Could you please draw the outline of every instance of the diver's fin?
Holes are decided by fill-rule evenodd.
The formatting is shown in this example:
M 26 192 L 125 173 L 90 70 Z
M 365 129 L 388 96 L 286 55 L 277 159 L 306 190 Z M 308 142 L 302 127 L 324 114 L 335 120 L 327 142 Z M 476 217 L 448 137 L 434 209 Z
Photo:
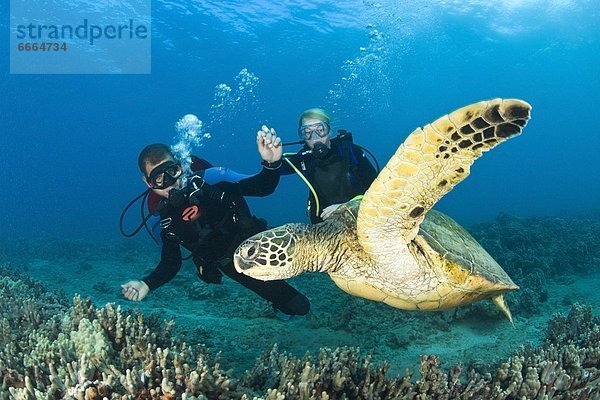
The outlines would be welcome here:
M 506 316 L 509 320 L 513 327 L 515 327 L 513 320 L 512 315 L 508 307 L 507 307 L 502 294 L 490 298 L 496 306 L 497 305 L 500 309 Z

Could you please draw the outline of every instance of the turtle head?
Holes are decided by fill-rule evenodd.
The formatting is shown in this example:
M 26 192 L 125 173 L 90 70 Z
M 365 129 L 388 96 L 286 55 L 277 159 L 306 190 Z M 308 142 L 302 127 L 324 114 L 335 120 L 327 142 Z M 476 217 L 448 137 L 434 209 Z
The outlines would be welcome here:
M 302 238 L 303 224 L 288 224 L 259 233 L 247 239 L 239 245 L 234 254 L 233 261 L 237 271 L 256 279 L 265 281 L 270 280 L 286 279 L 302 273 L 304 269 L 295 262 L 297 253 L 303 242 Z

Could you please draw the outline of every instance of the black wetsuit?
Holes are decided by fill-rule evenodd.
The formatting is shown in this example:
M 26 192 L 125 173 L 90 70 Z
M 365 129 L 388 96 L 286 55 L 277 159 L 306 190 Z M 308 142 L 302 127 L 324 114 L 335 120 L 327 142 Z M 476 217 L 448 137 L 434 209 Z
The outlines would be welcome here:
M 173 279 L 180 269 L 182 262 L 181 245 L 192 252 L 201 278 L 210 283 L 220 283 L 221 272 L 243 285 L 271 303 L 278 309 L 289 315 L 303 315 L 309 312 L 310 305 L 307 298 L 283 280 L 261 281 L 239 273 L 235 269 L 232 262 L 233 252 L 242 241 L 252 235 L 266 229 L 266 223 L 252 215 L 242 196 L 266 196 L 273 192 L 279 180 L 279 171 L 263 168 L 260 173 L 235 183 L 224 182 L 214 185 L 227 194 L 226 198 L 234 201 L 218 202 L 214 200 L 199 199 L 197 219 L 188 221 L 192 204 L 187 202 L 176 208 L 168 202 L 160 208 L 161 224 L 163 228 L 161 232 L 162 242 L 161 260 L 152 273 L 143 279 L 152 291 Z
M 286 157 L 301 171 L 313 187 L 319 199 L 320 212 L 329 205 L 343 203 L 365 192 L 377 176 L 376 170 L 359 147 L 348 141 L 345 145 L 340 138 L 332 138 L 331 147 L 325 158 L 319 159 L 312 154 L 306 144 L 298 153 Z M 309 189 L 308 200 L 308 213 L 312 223 L 317 223 L 322 221 L 317 212 L 314 196 Z M 295 172 L 285 161 L 280 171 L 282 175 L 291 174 Z

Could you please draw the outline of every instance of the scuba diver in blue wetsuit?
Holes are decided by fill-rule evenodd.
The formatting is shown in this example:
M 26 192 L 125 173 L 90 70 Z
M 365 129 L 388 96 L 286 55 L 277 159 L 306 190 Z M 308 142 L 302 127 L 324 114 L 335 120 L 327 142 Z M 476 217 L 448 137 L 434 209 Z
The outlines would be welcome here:
M 284 175 L 296 173 L 308 184 L 309 190 L 307 205 L 307 214 L 313 224 L 320 222 L 340 205 L 365 192 L 377 176 L 379 167 L 375 168 L 367 158 L 365 152 L 372 156 L 367 149 L 352 142 L 352 133 L 339 129 L 337 137 L 331 138 L 330 116 L 323 110 L 319 108 L 311 108 L 301 114 L 298 125 L 298 134 L 301 140 L 290 144 L 303 144 L 302 148 L 296 153 L 284 154 L 284 162 L 279 172 Z M 377 166 L 377 161 L 373 158 Z
M 144 225 L 150 231 L 147 224 L 152 215 L 160 215 L 160 229 L 161 259 L 155 269 L 147 276 L 139 280 L 132 280 L 122 285 L 122 293 L 128 300 L 139 301 L 145 298 L 149 292 L 169 282 L 178 273 L 183 259 L 180 247 L 187 248 L 197 267 L 199 277 L 206 282 L 220 284 L 223 273 L 271 303 L 276 310 L 288 315 L 306 315 L 311 305 L 306 297 L 284 281 L 259 281 L 237 272 L 233 266 L 231 258 L 235 249 L 245 239 L 265 229 L 266 221 L 253 216 L 243 196 L 266 196 L 273 192 L 279 181 L 282 151 L 281 142 L 274 130 L 264 127 L 257 135 L 258 150 L 263 160 L 263 168 L 257 175 L 244 176 L 223 168 L 211 168 L 202 160 L 194 158 L 191 167 L 192 173 L 186 177 L 180 163 L 176 161 L 168 146 L 161 144 L 153 144 L 145 147 L 139 155 L 138 164 L 148 189 L 126 207 L 121 216 L 121 232 L 127 236 L 134 236 Z M 133 203 L 143 196 L 142 211 L 146 198 L 151 213 L 133 233 L 126 234 L 122 228 L 124 214 Z

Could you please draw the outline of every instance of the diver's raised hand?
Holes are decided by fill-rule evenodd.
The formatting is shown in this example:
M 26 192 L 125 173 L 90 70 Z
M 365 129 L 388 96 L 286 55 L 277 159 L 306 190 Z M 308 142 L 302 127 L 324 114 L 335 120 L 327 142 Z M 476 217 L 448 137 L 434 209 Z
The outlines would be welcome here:
M 261 129 L 257 133 L 257 144 L 258 150 L 263 160 L 269 163 L 274 163 L 280 160 L 283 154 L 283 150 L 281 140 L 277 135 L 275 129 L 271 128 L 270 129 L 264 124 Z
M 145 282 L 133 280 L 121 285 L 123 295 L 129 300 L 134 301 L 141 301 L 146 297 L 150 290 L 148 286 Z

